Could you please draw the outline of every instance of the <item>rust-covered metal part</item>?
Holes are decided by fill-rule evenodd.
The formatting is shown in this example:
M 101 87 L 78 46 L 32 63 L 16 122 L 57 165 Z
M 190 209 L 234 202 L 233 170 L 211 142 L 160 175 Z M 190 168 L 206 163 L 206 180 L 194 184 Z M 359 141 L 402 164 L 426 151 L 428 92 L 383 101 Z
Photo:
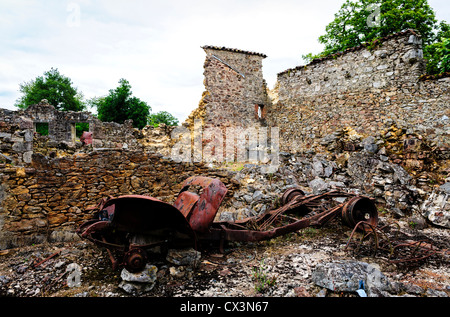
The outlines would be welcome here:
M 400 230 L 392 230 L 392 226 L 386 225 L 379 228 L 373 224 L 364 221 L 360 221 L 355 226 L 346 245 L 346 250 L 361 254 L 365 252 L 372 253 L 372 256 L 377 256 L 386 260 L 390 263 L 395 264 L 402 264 L 421 261 L 431 257 L 436 254 L 449 255 L 449 249 L 440 250 L 434 246 L 428 241 L 421 240 L 417 241 L 410 240 L 407 235 L 402 238 Z M 358 242 L 356 232 L 359 228 L 360 233 Z
M 291 189 L 282 194 L 281 201 L 285 205 L 279 208 L 270 210 L 256 217 L 252 217 L 232 222 L 214 222 L 207 233 L 197 235 L 199 240 L 219 240 L 222 246 L 225 241 L 258 241 L 267 240 L 293 232 L 312 226 L 318 227 L 323 225 L 342 214 L 345 225 L 354 226 L 351 224 L 364 220 L 376 226 L 378 222 L 378 214 L 373 200 L 367 197 L 339 191 L 332 191 L 318 195 L 305 195 L 300 189 Z
M 142 270 L 148 259 L 148 251 L 166 249 L 172 247 L 190 246 L 195 247 L 204 242 L 219 242 L 222 250 L 225 241 L 258 241 L 267 240 L 311 226 L 321 226 L 340 215 L 345 223 L 352 227 L 363 220 L 370 224 L 366 229 L 377 225 L 378 216 L 374 201 L 370 198 L 340 191 L 333 191 L 319 195 L 307 195 L 298 188 L 288 189 L 281 197 L 282 207 L 268 211 L 258 216 L 232 222 L 213 221 L 228 190 L 220 180 L 201 176 L 194 176 L 186 179 L 174 204 L 169 204 L 148 196 L 130 195 L 102 200 L 95 209 L 95 218 L 84 223 L 77 231 L 80 236 L 100 246 L 107 248 L 114 268 L 124 266 L 132 272 Z M 119 253 L 119 259 L 115 254 Z
M 96 218 L 86 222 L 80 226 L 77 232 L 81 237 L 91 241 L 99 246 L 107 248 L 114 268 L 123 265 L 130 271 L 138 271 L 144 268 L 147 257 L 146 253 L 150 249 L 175 246 L 195 246 L 196 238 L 195 233 L 184 216 L 174 206 L 148 196 L 134 195 L 127 195 L 116 198 L 111 198 L 100 203 L 96 210 Z M 117 252 L 122 259 L 117 259 L 113 254 Z
M 95 218 L 86 222 L 79 227 L 77 232 L 81 237 L 107 249 L 114 268 L 123 266 L 131 272 L 139 271 L 143 269 L 148 258 L 147 251 L 166 249 L 173 247 L 184 247 L 189 246 L 196 247 L 197 240 L 196 232 L 205 232 L 213 220 L 222 201 L 227 191 L 223 183 L 216 179 L 198 176 L 189 178 L 185 181 L 174 205 L 169 204 L 149 196 L 137 195 L 127 195 L 114 198 L 103 199 L 94 210 Z M 193 187 L 199 187 L 201 194 L 196 194 L 187 190 Z M 114 254 L 119 253 L 119 259 Z
M 174 204 L 175 207 L 180 210 L 187 220 L 188 220 L 191 227 L 195 232 L 200 232 L 200 233 L 208 231 L 210 224 L 213 222 L 217 212 L 227 191 L 225 185 L 219 180 L 211 178 L 198 176 L 199 177 L 190 177 L 185 181 L 178 197 Z M 195 194 L 188 191 L 190 187 L 194 187 L 199 185 L 203 192 L 199 195 Z

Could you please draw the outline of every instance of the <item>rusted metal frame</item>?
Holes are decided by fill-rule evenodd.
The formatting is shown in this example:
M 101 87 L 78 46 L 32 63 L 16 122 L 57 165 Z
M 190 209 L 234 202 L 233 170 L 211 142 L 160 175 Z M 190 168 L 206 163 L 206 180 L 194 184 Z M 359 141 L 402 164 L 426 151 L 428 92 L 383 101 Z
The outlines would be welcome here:
M 293 200 L 286 205 L 275 210 L 272 210 L 262 215 L 256 219 L 255 223 L 256 225 L 259 221 L 263 221 L 262 223 L 258 225 L 258 226 L 260 230 L 264 230 L 268 227 L 282 214 L 289 210 L 293 210 L 304 205 L 304 203 Z M 267 219 L 263 219 L 266 218 L 267 216 Z
M 214 240 L 243 241 L 258 241 L 271 239 L 285 234 L 297 231 L 310 226 L 320 226 L 333 219 L 339 214 L 345 204 L 344 202 L 332 208 L 308 218 L 298 219 L 291 217 L 289 218 L 296 220 L 292 223 L 269 230 L 262 230 L 279 217 L 284 216 L 283 213 L 289 210 L 293 210 L 306 204 L 331 196 L 352 196 L 352 194 L 338 192 L 337 190 L 323 194 L 298 198 L 296 197 L 286 205 L 278 209 L 274 210 L 262 215 L 255 220 L 254 218 L 248 218 L 239 222 L 224 222 L 219 224 L 219 228 L 211 228 L 207 234 L 199 236 L 199 239 Z M 246 224 L 249 224 L 254 227 L 259 227 L 260 230 L 248 230 Z M 258 221 L 264 220 L 263 224 L 258 226 Z M 239 226 L 236 230 L 227 226 Z M 269 221 L 263 219 L 269 215 Z
M 323 205 L 317 205 L 319 200 L 332 196 L 339 197 L 343 196 L 348 197 L 352 196 L 353 194 L 346 193 L 338 191 L 332 191 L 319 195 L 299 196 L 292 197 L 294 198 L 284 206 L 275 210 L 269 211 L 270 216 L 259 226 L 262 231 L 272 224 L 279 215 L 288 211 L 293 210 L 299 207 L 304 206 L 309 209 L 314 208 L 323 208 Z M 333 212 L 336 209 L 340 209 L 344 206 L 344 202 L 336 207 L 332 208 Z M 324 210 L 320 213 L 324 213 L 328 214 L 327 210 Z M 267 215 L 266 213 L 260 220 Z
M 168 243 L 170 241 L 166 239 L 166 240 L 159 241 L 148 244 L 129 244 L 129 245 L 128 249 L 138 249 L 136 248 L 143 249 L 147 249 L 152 248 L 157 246 L 161 246 Z
M 210 228 L 209 232 L 199 236 L 199 240 L 213 240 L 240 241 L 253 242 L 267 240 L 290 233 L 303 229 L 310 226 L 319 226 L 323 225 L 338 215 L 341 208 L 342 208 L 342 204 L 331 209 L 324 213 L 319 214 L 309 218 L 298 219 L 298 220 L 292 223 L 265 231 L 253 230 L 232 229 L 226 226 L 228 224 L 234 224 L 225 222 L 220 224 L 218 228 Z
M 49 260 L 57 255 L 59 255 L 62 251 L 63 250 L 59 250 L 55 252 L 49 256 L 45 259 L 41 261 L 36 264 L 33 265 L 33 268 L 35 268 L 39 266 Z
M 168 242 L 166 240 L 144 245 L 132 244 L 127 245 L 129 246 L 123 245 L 115 244 L 107 242 L 105 237 L 101 235 L 101 240 L 95 239 L 88 235 L 86 238 L 97 245 L 101 247 L 105 247 L 108 253 L 110 260 L 112 264 L 113 270 L 117 269 L 119 265 L 124 265 L 123 261 L 121 262 L 115 257 L 111 250 L 112 249 L 124 254 L 131 250 L 138 249 L 143 250 L 157 246 L 160 246 Z
M 101 211 L 106 203 L 109 202 L 107 201 L 114 198 L 112 196 L 108 196 L 108 198 L 105 197 L 100 199 L 96 205 L 92 207 L 87 208 L 86 210 L 89 211 L 96 210 Z
M 119 264 L 117 259 L 114 256 L 112 252 L 108 247 L 107 250 L 108 253 L 112 264 L 113 270 L 115 270 L 117 269 Z M 106 244 L 109 244 L 106 241 L 106 240 L 102 235 L 102 242 Z
M 424 250 L 430 252 L 422 256 L 405 258 L 397 260 L 390 260 L 391 263 L 399 263 L 404 262 L 419 261 L 428 258 L 437 253 L 438 253 L 437 250 L 434 250 L 432 245 L 431 244 L 431 248 L 425 248 L 421 247 L 421 244 L 424 243 L 429 244 L 424 241 L 413 241 L 415 242 L 405 243 L 401 243 L 395 246 L 394 249 L 402 247 L 411 247 L 415 246 L 414 250 L 412 251 L 412 255 L 413 255 L 419 250 Z
M 353 230 L 347 243 L 346 248 L 347 249 L 357 229 L 362 225 L 364 232 L 360 240 L 359 244 L 358 249 L 361 247 L 362 243 L 368 236 L 373 235 L 375 240 L 375 244 L 374 257 L 378 249 L 387 250 L 389 251 L 389 255 L 388 260 L 391 263 L 396 264 L 404 262 L 409 262 L 422 260 L 427 258 L 435 254 L 439 253 L 438 250 L 433 249 L 433 246 L 428 243 L 424 241 L 415 241 L 407 243 L 401 243 L 394 245 L 384 232 L 376 228 L 371 224 L 367 222 L 362 221 L 357 224 Z M 428 251 L 428 253 L 424 255 L 415 257 L 411 256 L 408 258 L 396 259 L 392 259 L 393 256 L 396 250 L 402 247 L 413 247 L 414 245 L 414 249 L 411 254 L 414 255 L 417 251 L 422 250 Z M 381 247 L 380 244 L 381 241 L 378 236 L 380 234 L 384 235 L 389 245 L 388 249 Z M 366 226 L 370 227 L 371 231 L 366 234 L 365 230 Z M 422 244 L 430 245 L 430 247 L 422 247 Z
M 355 226 L 351 233 L 348 241 L 345 248 L 346 251 L 349 246 L 350 242 L 352 239 L 354 235 L 361 225 L 363 231 L 358 247 L 358 251 L 361 246 L 364 240 L 371 235 L 374 235 L 375 245 L 373 256 L 374 254 L 374 257 L 379 247 L 379 240 L 378 235 L 376 229 L 373 225 L 369 223 L 364 221 L 359 221 Z M 366 232 L 366 226 L 370 227 L 371 229 L 367 234 Z
M 127 247 L 124 245 L 114 244 L 106 241 L 106 239 L 102 236 L 100 236 L 100 239 L 97 239 L 92 236 L 92 234 L 101 232 L 104 229 L 109 226 L 109 221 L 92 220 L 88 222 L 79 228 L 77 232 L 81 237 L 86 239 L 100 246 L 108 248 L 112 248 L 120 251 L 124 251 Z

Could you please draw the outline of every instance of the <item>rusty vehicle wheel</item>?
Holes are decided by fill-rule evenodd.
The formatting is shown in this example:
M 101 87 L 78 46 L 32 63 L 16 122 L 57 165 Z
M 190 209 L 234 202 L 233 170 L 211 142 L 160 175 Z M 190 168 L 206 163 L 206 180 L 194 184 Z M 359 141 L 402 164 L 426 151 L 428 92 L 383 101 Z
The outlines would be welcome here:
M 287 204 L 292 201 L 295 197 L 300 196 L 304 196 L 305 194 L 301 189 L 297 188 L 290 188 L 284 192 L 281 198 L 281 202 L 283 206 Z
M 134 248 L 125 253 L 124 258 L 124 265 L 127 270 L 132 273 L 140 272 L 144 269 L 147 262 L 148 261 L 146 251 L 140 248 Z
M 345 224 L 351 227 L 355 227 L 358 223 L 362 221 L 366 222 L 375 227 L 377 226 L 378 220 L 378 212 L 376 208 L 375 204 L 372 199 L 365 197 L 354 197 L 346 203 L 342 209 L 342 218 Z

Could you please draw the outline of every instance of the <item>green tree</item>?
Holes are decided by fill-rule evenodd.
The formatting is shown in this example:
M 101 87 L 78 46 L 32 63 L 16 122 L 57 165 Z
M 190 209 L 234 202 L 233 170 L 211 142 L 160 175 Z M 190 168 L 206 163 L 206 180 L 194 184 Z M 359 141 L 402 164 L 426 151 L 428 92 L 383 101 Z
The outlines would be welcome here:
M 449 50 L 450 34 L 450 24 L 448 24 L 444 21 L 442 21 L 439 26 L 435 39 L 433 43 L 424 47 L 424 58 L 427 59 L 427 74 L 436 74 L 450 71 L 450 54 Z
M 51 70 L 45 72 L 43 76 L 38 76 L 36 79 L 20 84 L 20 91 L 23 95 L 17 100 L 15 105 L 21 109 L 25 109 L 34 104 L 38 104 L 41 100 L 45 99 L 58 110 L 67 111 L 81 111 L 85 109 L 85 105 L 82 94 L 77 91 L 77 88 L 74 88 L 71 79 L 61 74 L 60 73 L 57 68 L 51 68 Z
M 158 125 L 162 123 L 163 123 L 169 126 L 177 126 L 179 122 L 178 119 L 168 112 L 166 111 L 160 111 L 160 112 L 153 114 L 150 115 L 148 121 L 149 125 L 156 127 L 160 126 Z
M 124 123 L 127 119 L 132 119 L 134 128 L 142 129 L 147 123 L 147 119 L 152 108 L 145 102 L 136 97 L 132 96 L 131 85 L 126 79 L 119 79 L 119 86 L 115 89 L 111 89 L 106 97 L 95 98 L 89 103 L 97 108 L 98 117 L 101 121 L 108 122 Z
M 422 37 L 424 48 L 424 57 L 429 60 L 434 60 L 434 64 L 430 66 L 430 70 L 437 72 L 441 71 L 437 65 L 436 56 L 439 46 L 434 44 L 442 41 L 442 36 L 448 36 L 448 25 L 444 21 L 438 26 L 434 11 L 426 0 L 346 0 L 339 10 L 335 15 L 335 19 L 326 26 L 326 34 L 319 37 L 319 43 L 324 44 L 324 51 L 315 55 L 311 53 L 302 56 L 305 61 L 309 62 L 315 58 L 323 57 L 365 43 L 369 43 L 374 40 L 382 37 L 408 29 L 412 29 L 417 30 Z M 435 47 L 430 47 L 430 45 L 435 45 Z

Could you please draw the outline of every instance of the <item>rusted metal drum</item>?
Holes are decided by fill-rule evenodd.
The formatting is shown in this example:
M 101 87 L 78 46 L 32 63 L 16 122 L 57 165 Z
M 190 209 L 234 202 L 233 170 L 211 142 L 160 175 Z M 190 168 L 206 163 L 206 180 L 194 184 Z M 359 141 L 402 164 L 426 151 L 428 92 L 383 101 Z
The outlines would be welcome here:
M 342 209 L 342 218 L 345 224 L 351 227 L 355 227 L 359 222 L 363 221 L 369 224 L 374 227 L 376 227 L 378 223 L 378 212 L 375 204 L 373 200 L 367 197 L 356 196 L 352 198 L 346 203 Z

